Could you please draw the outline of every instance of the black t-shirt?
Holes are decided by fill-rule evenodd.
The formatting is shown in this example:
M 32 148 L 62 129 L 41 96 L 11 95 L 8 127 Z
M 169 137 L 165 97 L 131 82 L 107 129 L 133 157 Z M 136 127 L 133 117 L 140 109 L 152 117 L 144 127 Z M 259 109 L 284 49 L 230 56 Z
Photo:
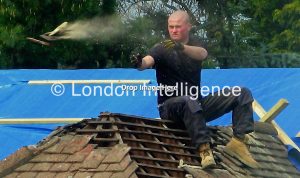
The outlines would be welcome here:
M 159 87 L 158 96 L 158 104 L 162 103 L 166 100 L 172 97 L 181 96 L 190 96 L 195 99 L 201 99 L 200 90 L 201 68 L 201 61 L 194 59 L 189 57 L 181 51 L 172 50 L 168 50 L 163 47 L 162 44 L 157 44 L 150 50 L 150 54 L 154 59 L 155 63 L 154 67 L 156 70 L 156 76 Z M 194 38 L 192 36 L 187 44 L 187 45 L 196 46 L 202 46 L 200 42 Z

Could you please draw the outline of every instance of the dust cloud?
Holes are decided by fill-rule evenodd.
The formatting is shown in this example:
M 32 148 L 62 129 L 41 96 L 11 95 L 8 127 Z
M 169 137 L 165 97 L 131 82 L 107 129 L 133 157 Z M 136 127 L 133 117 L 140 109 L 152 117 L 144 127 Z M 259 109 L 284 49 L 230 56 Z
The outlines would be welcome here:
M 96 17 L 91 19 L 81 20 L 73 22 L 65 22 L 59 26 L 53 32 L 52 30 L 53 37 L 59 38 L 60 39 L 81 40 L 86 40 L 105 41 L 118 36 L 124 33 L 124 28 L 120 18 L 116 16 L 109 16 L 105 17 Z

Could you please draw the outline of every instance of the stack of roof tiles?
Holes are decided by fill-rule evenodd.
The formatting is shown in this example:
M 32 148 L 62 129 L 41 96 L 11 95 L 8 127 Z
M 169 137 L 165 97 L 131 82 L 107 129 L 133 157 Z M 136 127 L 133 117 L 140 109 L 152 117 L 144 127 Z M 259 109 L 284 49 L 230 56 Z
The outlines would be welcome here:
M 42 178 L 54 177 L 73 178 L 89 177 L 110 178 L 133 178 L 140 177 L 144 178 L 181 177 L 276 177 L 280 178 L 285 177 L 300 177 L 299 171 L 291 164 L 287 158 L 287 151 L 285 147 L 277 137 L 277 133 L 275 129 L 267 124 L 260 123 L 256 124 L 256 132 L 251 134 L 248 144 L 253 155 L 260 165 L 259 169 L 248 168 L 239 161 L 223 152 L 223 148 L 230 139 L 232 135 L 232 131 L 231 127 L 209 127 L 213 141 L 213 150 L 218 167 L 214 169 L 205 170 L 195 167 L 200 165 L 200 159 L 196 150 L 191 144 L 191 140 L 184 128 L 178 127 L 170 120 L 149 119 L 133 116 L 119 114 L 103 113 L 97 118 L 84 120 L 78 123 L 59 128 L 54 131 L 45 139 L 36 145 L 24 147 L 5 159 L 0 164 L 0 177 L 11 178 L 19 177 Z M 183 166 L 178 167 L 180 159 L 184 162 Z

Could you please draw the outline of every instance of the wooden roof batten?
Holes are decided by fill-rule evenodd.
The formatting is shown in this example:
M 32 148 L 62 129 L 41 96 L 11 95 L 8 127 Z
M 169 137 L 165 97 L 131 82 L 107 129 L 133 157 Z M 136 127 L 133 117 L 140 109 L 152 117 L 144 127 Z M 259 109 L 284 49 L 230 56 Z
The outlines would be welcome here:
M 288 101 L 285 99 L 280 99 L 267 113 L 262 106 L 255 100 L 254 101 L 252 105 L 254 110 L 260 118 L 259 122 L 266 122 L 272 124 L 275 128 L 277 130 L 279 139 L 286 145 L 290 145 L 296 149 L 300 152 L 300 148 L 297 145 L 284 131 L 276 122 L 274 119 L 277 116 L 288 106 Z

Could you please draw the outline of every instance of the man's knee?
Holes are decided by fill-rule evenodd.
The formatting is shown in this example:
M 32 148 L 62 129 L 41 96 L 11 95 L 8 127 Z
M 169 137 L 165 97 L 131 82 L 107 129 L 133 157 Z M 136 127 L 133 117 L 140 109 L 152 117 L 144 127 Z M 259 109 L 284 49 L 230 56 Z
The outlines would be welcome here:
M 189 96 L 181 96 L 182 101 L 183 101 L 188 108 L 189 108 L 192 113 L 195 113 L 202 110 L 202 108 L 199 102 L 198 101 L 193 99 Z
M 188 109 L 193 113 L 195 113 L 201 110 L 202 110 L 202 108 L 198 101 L 197 100 L 193 100 L 190 96 L 180 96 L 173 98 L 169 100 L 168 101 L 168 105 L 179 105 L 183 108 L 181 109 Z
M 188 96 L 180 96 L 170 99 L 171 102 L 181 104 L 186 104 L 190 102 L 191 102 L 191 98 Z
M 238 100 L 241 105 L 247 104 L 253 102 L 253 98 L 252 93 L 249 89 L 245 87 L 241 87 L 240 90 L 240 95 L 238 96 Z

